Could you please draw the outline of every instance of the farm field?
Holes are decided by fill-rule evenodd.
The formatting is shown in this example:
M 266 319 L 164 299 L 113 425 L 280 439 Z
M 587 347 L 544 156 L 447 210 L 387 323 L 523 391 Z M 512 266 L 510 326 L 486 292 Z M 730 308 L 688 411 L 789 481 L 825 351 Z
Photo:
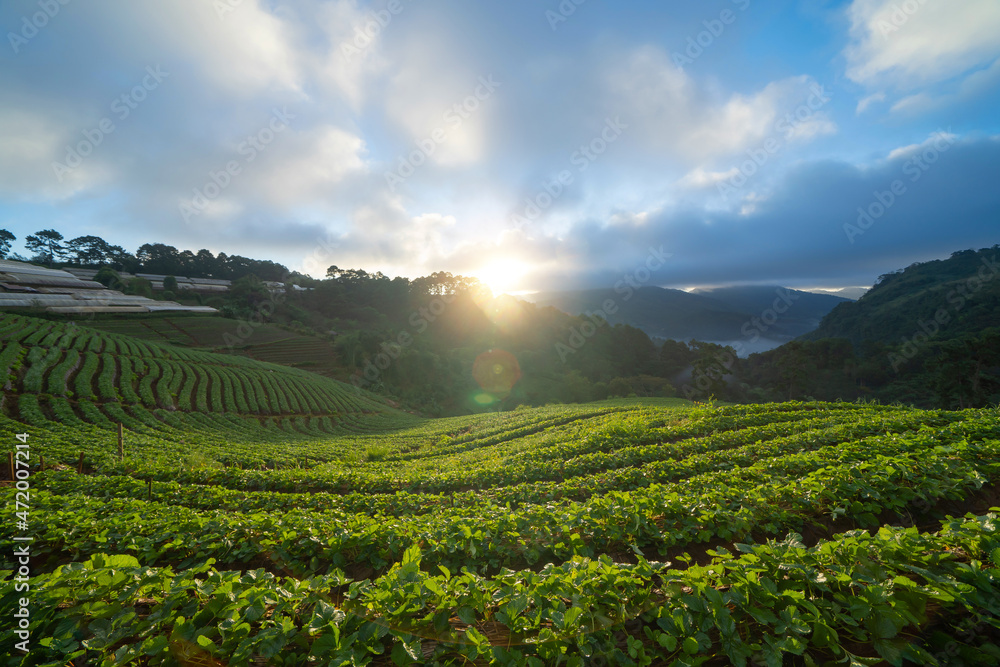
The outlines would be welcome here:
M 144 340 L 171 344 L 245 356 L 256 360 L 299 368 L 328 377 L 343 378 L 344 370 L 336 365 L 337 356 L 331 342 L 317 337 L 288 330 L 273 324 L 261 324 L 252 328 L 247 325 L 241 330 L 239 321 L 216 316 L 178 317 L 163 316 L 116 319 L 99 319 L 88 323 L 88 327 L 108 332 L 135 337 Z
M 145 443 L 164 456 L 174 456 L 176 449 L 163 444 L 163 434 L 205 428 L 218 434 L 223 459 L 235 452 L 233 441 L 256 442 L 261 439 L 386 430 L 416 421 L 412 415 L 392 409 L 379 397 L 325 377 L 289 367 L 140 340 L 129 336 L 100 332 L 84 327 L 26 317 L 6 316 L 0 321 L 0 378 L 5 379 L 0 405 L 3 415 L 32 426 L 55 422 L 77 427 L 82 434 L 123 424 L 134 441 Z M 88 463 L 99 461 L 103 451 L 92 436 L 78 438 Z M 190 453 L 182 437 L 181 451 Z
M 3 319 L 0 377 L 8 377 L 0 426 L 10 452 L 20 443 L 29 453 L 30 574 L 27 593 L 5 587 L 0 615 L 12 619 L 27 595 L 31 652 L 8 659 L 10 665 L 339 665 L 343 664 L 654 665 L 996 664 L 1000 659 L 1000 498 L 1000 411 L 934 411 L 851 403 L 790 403 L 718 407 L 671 399 L 628 399 L 431 420 L 393 411 L 376 397 L 308 373 L 24 318 Z M 15 544 L 5 529 L 1 567 L 5 580 L 13 576 Z M 5 527 L 12 523 L 18 490 L 4 485 Z M 117 455 L 117 423 L 125 423 L 125 459 Z M 19 641 L 8 622 L 0 635 L 5 648 Z

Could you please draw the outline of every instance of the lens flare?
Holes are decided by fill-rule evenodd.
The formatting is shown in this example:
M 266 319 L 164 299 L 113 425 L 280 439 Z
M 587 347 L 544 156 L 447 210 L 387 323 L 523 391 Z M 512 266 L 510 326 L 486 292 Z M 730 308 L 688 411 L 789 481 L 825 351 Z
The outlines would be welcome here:
M 501 349 L 493 349 L 478 355 L 473 364 L 473 377 L 486 394 L 494 400 L 501 400 L 509 394 L 521 376 L 521 371 L 516 358 L 511 353 Z M 480 394 L 473 398 L 477 403 L 484 404 L 482 400 L 484 396 Z

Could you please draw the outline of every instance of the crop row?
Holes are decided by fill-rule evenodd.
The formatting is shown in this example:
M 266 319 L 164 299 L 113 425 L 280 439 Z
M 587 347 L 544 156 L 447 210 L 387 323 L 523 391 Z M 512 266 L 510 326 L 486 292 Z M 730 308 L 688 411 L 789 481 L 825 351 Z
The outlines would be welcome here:
M 775 441 L 788 452 L 840 443 L 878 433 L 911 431 L 922 425 L 921 413 L 899 411 L 878 419 L 863 420 L 817 429 L 825 423 L 810 422 L 814 429 L 799 431 L 790 427 L 761 427 L 729 432 L 663 445 L 647 445 L 631 451 L 635 458 L 619 467 L 602 468 L 582 462 L 562 464 L 550 461 L 544 465 L 518 466 L 484 456 L 479 461 L 437 462 L 437 468 L 406 468 L 376 462 L 369 465 L 334 466 L 303 471 L 295 470 L 263 475 L 237 470 L 194 470 L 179 474 L 173 469 L 146 468 L 145 473 L 155 479 L 217 485 L 235 489 L 385 493 L 426 493 L 455 492 L 470 488 L 485 489 L 500 502 L 535 502 L 560 497 L 581 498 L 608 490 L 626 490 L 720 468 L 730 468 L 752 462 L 767 455 L 768 440 L 787 430 L 789 441 Z M 969 429 L 984 422 L 983 433 L 995 434 L 996 418 L 972 411 L 963 414 Z M 732 460 L 726 451 L 745 446 Z M 937 417 L 942 423 L 960 417 Z M 707 456 L 714 450 L 721 451 L 717 456 Z M 567 434 L 552 433 L 553 439 Z
M 905 661 L 938 666 L 958 652 L 982 665 L 995 661 L 997 649 L 986 641 L 990 628 L 1000 628 L 1000 546 L 996 514 L 947 521 L 936 534 L 922 534 L 911 528 L 846 532 L 807 549 L 794 533 L 782 542 L 738 546 L 742 554 L 716 551 L 710 563 L 681 570 L 639 558 L 635 565 L 617 563 L 608 558 L 576 558 L 535 571 L 505 571 L 494 577 L 427 566 L 419 549 L 409 549 L 398 564 L 378 579 L 352 582 L 339 570 L 305 579 L 274 575 L 264 570 L 219 572 L 211 559 L 184 571 L 144 567 L 132 556 L 98 554 L 29 581 L 36 607 L 28 629 L 42 640 L 32 645 L 31 663 L 47 665 L 94 662 L 113 653 L 115 664 L 163 663 L 173 657 L 187 663 L 223 660 L 234 667 L 261 660 L 285 666 L 326 662 L 366 664 L 377 655 L 390 654 L 396 664 L 439 664 L 483 658 L 506 665 L 543 665 L 558 661 L 642 665 L 654 660 L 678 666 L 725 659 L 735 664 L 782 664 L 789 654 L 815 664 L 834 659 L 866 665 L 880 658 L 896 666 Z M 940 608 L 937 633 L 924 643 L 916 638 L 930 621 L 930 607 Z M 0 602 L 0 613 L 10 618 L 17 609 L 16 595 L 10 588 Z M 14 643 L 13 625 L 5 624 L 0 639 L 9 645 Z
M 285 492 L 245 492 L 247 488 L 276 484 L 280 473 L 227 470 L 213 473 L 211 481 L 219 486 L 193 485 L 162 481 L 154 485 L 158 501 L 201 509 L 223 509 L 236 512 L 285 511 L 297 508 L 342 510 L 349 513 L 410 515 L 439 511 L 442 507 L 476 509 L 484 502 L 515 507 L 522 504 L 550 503 L 558 499 L 582 500 L 611 491 L 632 490 L 655 484 L 661 484 L 715 471 L 747 467 L 764 460 L 836 445 L 866 435 L 885 432 L 884 423 L 866 425 L 848 424 L 760 441 L 760 428 L 745 429 L 753 435 L 741 438 L 747 443 L 737 447 L 731 433 L 685 441 L 682 456 L 669 456 L 663 461 L 549 482 L 535 483 L 512 483 L 502 487 L 453 494 L 412 492 L 376 493 L 377 485 L 367 484 L 348 494 Z M 144 498 L 148 490 L 144 481 L 125 476 L 80 476 L 63 474 L 46 479 L 46 488 L 59 494 L 80 493 L 110 497 Z M 322 472 L 289 471 L 284 475 L 294 487 L 315 490 L 342 483 L 339 479 L 323 479 Z M 975 434 L 966 423 L 961 434 L 965 437 L 989 434 L 991 426 Z M 148 469 L 133 474 L 149 475 L 153 470 Z
M 348 388 L 334 381 L 296 369 L 265 364 L 234 356 L 220 355 L 165 345 L 151 344 L 115 334 L 93 332 L 87 328 L 53 323 L 30 318 L 4 319 L 0 337 L 10 342 L 20 341 L 29 351 L 23 392 L 66 395 L 65 374 L 69 374 L 75 397 L 132 404 L 141 403 L 150 408 L 165 407 L 189 410 L 285 415 L 359 412 L 372 403 L 360 394 L 348 397 Z M 167 382 L 178 385 L 154 392 L 152 379 L 143 386 L 144 376 L 134 369 L 141 367 L 145 370 L 154 360 L 164 376 L 163 368 L 169 364 L 173 372 Z M 98 376 L 96 397 L 91 384 L 94 374 Z M 49 376 L 49 386 L 43 387 L 42 380 Z M 377 410 L 384 411 L 384 406 L 374 404 Z M 70 372 L 75 368 L 79 369 L 74 378 Z M 58 373 L 51 367 L 59 362 Z
M 477 505 L 443 508 L 432 514 L 399 517 L 354 515 L 339 511 L 230 514 L 222 511 L 197 511 L 175 505 L 127 499 L 55 495 L 41 490 L 31 498 L 36 512 L 53 517 L 42 540 L 49 555 L 93 553 L 108 548 L 135 552 L 145 565 L 178 564 L 183 567 L 210 557 L 233 564 L 266 558 L 282 567 L 314 570 L 366 561 L 380 568 L 397 561 L 411 545 L 422 544 L 427 560 L 450 567 L 486 570 L 584 556 L 650 550 L 659 553 L 719 538 L 728 541 L 839 521 L 859 526 L 878 525 L 881 513 L 898 514 L 913 502 L 932 504 L 942 498 L 959 498 L 989 480 L 1000 480 L 1000 441 L 954 444 L 953 433 L 923 433 L 908 437 L 879 437 L 765 461 L 745 469 L 707 473 L 675 484 L 654 485 L 631 492 L 612 492 L 580 502 L 528 505 L 514 510 L 484 500 Z

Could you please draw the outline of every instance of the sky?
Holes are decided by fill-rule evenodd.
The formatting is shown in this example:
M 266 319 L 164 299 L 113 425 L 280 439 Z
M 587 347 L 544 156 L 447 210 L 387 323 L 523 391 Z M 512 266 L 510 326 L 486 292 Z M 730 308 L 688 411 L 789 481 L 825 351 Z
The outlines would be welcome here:
M 690 1 L 514 0 L 471 2 L 460 0 L 3 0 L 0 11 L 0 228 L 23 237 L 52 227 L 68 238 L 93 234 L 131 250 L 152 242 L 278 261 L 321 278 L 329 265 L 414 277 L 438 271 L 481 277 L 497 292 L 610 287 L 627 275 L 641 284 L 684 287 L 742 283 L 831 288 L 871 285 L 881 274 L 961 250 L 1000 243 L 1000 0 L 708 0 Z

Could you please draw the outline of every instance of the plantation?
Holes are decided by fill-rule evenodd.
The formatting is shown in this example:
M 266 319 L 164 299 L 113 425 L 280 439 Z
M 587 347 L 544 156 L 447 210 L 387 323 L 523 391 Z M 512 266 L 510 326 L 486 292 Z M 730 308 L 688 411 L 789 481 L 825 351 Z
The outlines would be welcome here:
M 96 320 L 88 325 L 101 331 L 135 337 L 143 340 L 240 355 L 261 361 L 303 369 L 328 377 L 340 378 L 346 375 L 344 369 L 337 364 L 337 356 L 331 341 L 267 323 L 256 324 L 252 326 L 222 317 L 198 316 L 194 317 L 150 317 Z
M 0 358 L 0 376 L 6 380 L 2 406 L 4 415 L 34 427 L 53 421 L 106 428 L 118 422 L 133 433 L 133 441 L 162 455 L 173 455 L 174 446 L 163 449 L 160 439 L 164 429 L 208 428 L 212 432 L 233 429 L 236 438 L 268 438 L 269 432 L 308 436 L 381 430 L 415 422 L 414 417 L 391 408 L 374 395 L 309 372 L 232 355 L 222 355 L 101 332 L 86 327 L 6 314 L 0 322 L 0 340 L 4 345 Z M 97 464 L 107 453 L 88 436 L 73 445 Z M 224 443 L 219 453 L 226 461 Z M 232 437 L 225 433 L 222 442 Z
M 1000 413 L 995 408 L 954 412 L 847 403 L 791 403 L 717 407 L 670 399 L 628 399 L 429 420 L 394 411 L 370 395 L 309 373 L 24 318 L 4 318 L 0 373 L 9 378 L 0 422 L 12 450 L 23 432 L 30 447 L 31 592 L 5 591 L 0 614 L 12 619 L 22 596 L 30 596 L 30 654 L 11 653 L 10 665 L 393 665 L 426 664 L 569 665 L 996 664 L 1000 659 L 1000 548 L 996 486 L 1000 476 Z M 2 568 L 11 576 L 15 543 L 5 536 Z M 117 423 L 125 424 L 125 460 L 117 456 Z M 17 490 L 5 485 L 2 493 L 12 516 Z M 5 648 L 18 641 L 9 623 L 2 626 Z

